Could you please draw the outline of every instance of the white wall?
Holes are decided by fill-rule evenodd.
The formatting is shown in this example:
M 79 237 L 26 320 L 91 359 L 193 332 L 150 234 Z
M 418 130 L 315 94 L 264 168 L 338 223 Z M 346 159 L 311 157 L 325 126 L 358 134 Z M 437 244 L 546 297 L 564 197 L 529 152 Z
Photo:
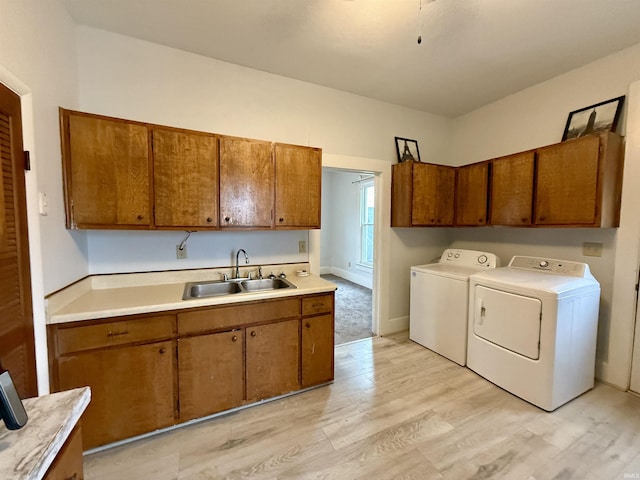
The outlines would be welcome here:
M 540 146 L 560 142 L 568 112 L 628 93 L 629 85 L 640 78 L 640 44 L 505 98 L 454 120 L 452 162 L 457 165 L 475 162 Z M 633 327 L 633 319 L 629 318 L 628 307 L 635 302 L 635 295 L 627 289 L 628 294 L 613 304 L 613 296 L 617 286 L 634 285 L 637 278 L 637 251 L 618 252 L 618 234 L 626 228 L 623 218 L 620 229 L 515 229 L 497 228 L 456 230 L 452 232 L 453 245 L 460 247 L 479 247 L 499 254 L 504 264 L 513 254 L 536 255 L 587 262 L 602 286 L 601 307 L 598 341 L 597 377 L 622 388 L 627 388 Z M 616 257 L 627 256 L 634 266 L 635 276 L 626 272 L 624 278 L 616 276 Z M 603 256 L 598 258 L 582 256 L 582 246 L 584 241 L 603 243 Z M 623 193 L 623 210 L 630 193 L 628 188 Z M 625 119 L 623 115 L 619 131 L 624 134 Z M 618 308 L 626 311 L 619 316 L 615 315 Z M 640 100 L 636 98 L 626 98 L 632 102 Z
M 423 160 L 449 162 L 450 120 L 437 116 L 238 66 L 150 43 L 86 27 L 79 27 L 78 33 L 80 104 L 83 111 L 154 123 L 245 137 L 321 147 L 324 157 L 338 154 L 337 168 L 353 169 L 352 158 L 367 158 L 374 162 L 381 161 L 388 167 L 396 161 L 394 136 L 418 139 Z M 297 252 L 300 232 L 279 232 L 278 241 L 274 241 L 273 232 L 246 232 L 240 237 L 212 232 L 197 232 L 189 241 L 189 260 L 175 260 L 175 242 L 181 238 L 181 232 L 128 232 L 114 233 L 94 231 L 88 233 L 91 272 L 126 271 L 151 268 L 159 270 L 226 265 L 230 251 L 251 244 L 250 256 L 280 257 L 294 261 L 304 261 Z M 391 256 L 401 258 L 405 253 L 393 248 Z M 385 295 L 398 295 L 395 285 Z M 388 216 L 382 220 L 388 224 Z
M 48 368 L 46 344 L 44 294 L 56 290 L 87 274 L 86 243 L 83 234 L 71 234 L 64 227 L 64 216 L 62 198 L 62 181 L 57 107 L 62 104 L 74 106 L 77 102 L 77 77 L 75 47 L 75 27 L 65 10 L 56 2 L 43 2 L 35 0 L 3 0 L 0 4 L 0 81 L 18 93 L 22 100 L 24 144 L 31 153 L 32 170 L 26 173 L 27 202 L 35 334 L 39 393 L 48 393 Z M 49 216 L 38 216 L 38 190 L 47 192 L 50 204 Z
M 363 174 L 346 171 L 323 171 L 323 217 L 326 221 L 323 225 L 321 233 L 323 239 L 321 257 L 321 273 L 331 273 L 368 288 L 372 288 L 373 278 L 373 269 L 359 265 L 360 257 L 360 185 L 357 181 L 361 179 Z M 324 210 L 329 211 L 325 216 Z

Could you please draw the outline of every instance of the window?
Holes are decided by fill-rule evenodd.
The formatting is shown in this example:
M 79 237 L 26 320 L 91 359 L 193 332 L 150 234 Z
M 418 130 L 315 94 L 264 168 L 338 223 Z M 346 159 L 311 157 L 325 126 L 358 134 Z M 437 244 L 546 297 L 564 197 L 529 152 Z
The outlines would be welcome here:
M 373 268 L 374 221 L 374 204 L 375 194 L 373 181 L 369 181 L 360 185 L 360 263 L 365 266 Z

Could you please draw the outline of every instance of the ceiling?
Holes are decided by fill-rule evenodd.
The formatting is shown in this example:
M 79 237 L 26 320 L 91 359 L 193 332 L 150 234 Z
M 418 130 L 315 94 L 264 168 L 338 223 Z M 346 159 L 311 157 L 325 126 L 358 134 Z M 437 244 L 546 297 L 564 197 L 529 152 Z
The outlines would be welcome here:
M 421 0 L 398 0 L 60 0 L 77 23 L 130 36 L 263 71 L 445 116 L 455 117 L 602 57 L 640 42 L 640 0 Z

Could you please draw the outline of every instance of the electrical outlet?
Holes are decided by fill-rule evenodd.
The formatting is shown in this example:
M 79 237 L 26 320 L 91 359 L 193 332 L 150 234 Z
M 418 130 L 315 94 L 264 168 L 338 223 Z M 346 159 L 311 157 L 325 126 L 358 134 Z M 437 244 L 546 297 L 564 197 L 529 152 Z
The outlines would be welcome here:
M 304 241 L 299 241 L 299 253 L 305 253 L 307 252 L 306 241 L 302 240 Z
M 601 243 L 583 242 L 583 256 L 602 257 L 602 252 L 603 244 Z
M 176 258 L 179 259 L 186 259 L 187 257 L 187 248 L 186 244 L 184 245 L 183 246 L 181 250 L 180 245 L 176 245 Z

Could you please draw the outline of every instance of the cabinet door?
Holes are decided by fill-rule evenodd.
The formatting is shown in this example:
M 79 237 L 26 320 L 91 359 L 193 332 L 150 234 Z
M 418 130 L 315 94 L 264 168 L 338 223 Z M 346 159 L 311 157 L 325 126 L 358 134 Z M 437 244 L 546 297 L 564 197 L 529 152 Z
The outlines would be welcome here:
M 527 226 L 531 224 L 533 201 L 534 169 L 535 156 L 533 151 L 529 151 L 492 160 L 490 207 L 490 216 L 489 221 L 492 225 L 515 226 Z
M 66 111 L 62 111 L 64 164 L 65 170 L 65 188 L 67 212 L 67 228 L 148 227 L 151 223 L 150 208 L 150 169 L 147 125 L 128 121 Z
M 155 225 L 161 227 L 216 227 L 218 218 L 218 151 L 217 138 L 213 135 L 209 134 L 154 127 L 152 131 L 153 158 L 154 164 L 154 187 Z
M 299 377 L 299 318 L 261 326 L 249 327 L 246 331 L 246 398 L 249 403 L 258 401 L 293 391 L 300 388 Z
M 224 136 L 220 139 L 220 227 L 255 227 L 270 228 L 272 224 L 273 202 L 274 174 L 271 144 L 267 142 Z
M 76 425 L 44 476 L 44 480 L 65 480 L 74 479 L 79 480 L 84 478 L 83 463 L 83 450 L 81 429 L 80 424 Z
M 174 411 L 175 399 L 173 370 L 174 360 L 174 343 L 170 341 L 141 345 L 85 352 L 59 357 L 58 362 L 59 390 L 65 390 L 85 386 L 91 386 L 91 401 L 82 417 L 82 428 L 84 448 L 88 449 L 169 426 L 174 423 Z
M 334 319 L 332 314 L 322 316 L 302 318 L 302 387 L 306 387 L 326 382 L 333 380 L 334 374 Z
M 456 202 L 456 225 L 469 226 L 485 225 L 487 221 L 488 187 L 489 162 L 483 162 L 457 168 Z
M 201 417 L 242 405 L 244 394 L 243 349 L 243 330 L 226 332 L 178 339 L 178 368 L 180 421 L 182 422 Z
M 413 187 L 412 210 L 412 226 L 445 226 L 453 224 L 454 212 L 455 168 L 430 164 L 415 163 L 412 182 Z
M 321 149 L 291 145 L 275 144 L 275 170 L 276 174 L 275 189 L 275 228 L 320 228 L 321 208 L 321 182 L 322 174 Z
M 535 224 L 542 225 L 592 225 L 596 222 L 598 199 L 598 180 L 599 136 L 590 136 L 542 148 L 537 150 L 536 198 L 535 203 Z

